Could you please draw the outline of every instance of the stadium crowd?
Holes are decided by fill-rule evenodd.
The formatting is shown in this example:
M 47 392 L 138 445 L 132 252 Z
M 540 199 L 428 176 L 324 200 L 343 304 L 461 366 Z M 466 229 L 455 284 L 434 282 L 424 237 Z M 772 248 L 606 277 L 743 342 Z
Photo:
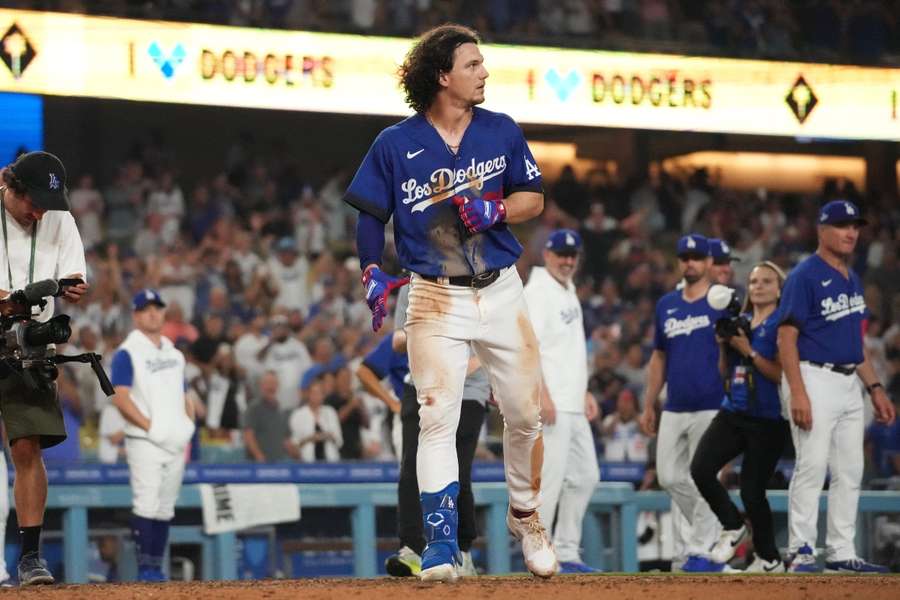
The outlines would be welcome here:
M 561 3 L 547 0 L 492 0 L 486 3 L 469 0 L 151 0 L 4 0 L 0 6 L 140 18 L 179 20 L 229 25 L 408 36 L 450 20 L 475 27 L 491 41 L 603 48 L 621 50 L 668 51 L 698 54 L 872 64 L 897 62 L 900 51 L 897 17 L 900 11 L 897 0 L 788 0 L 565 0 Z
M 311 436 L 323 447 L 319 460 L 391 459 L 390 412 L 384 403 L 362 391 L 355 370 L 390 325 L 373 335 L 367 307 L 361 299 L 358 262 L 352 244 L 355 216 L 340 200 L 349 174 L 342 170 L 317 187 L 304 182 L 279 155 L 269 159 L 245 140 L 230 147 L 221 171 L 184 190 L 166 150 L 151 144 L 140 145 L 118 166 L 115 178 L 100 185 L 90 174 L 72 175 L 71 203 L 87 250 L 89 297 L 71 313 L 75 331 L 71 345 L 109 357 L 130 327 L 129 301 L 136 290 L 155 286 L 168 303 L 165 332 L 188 356 L 190 393 L 201 402 L 193 459 L 207 461 L 318 460 L 311 446 L 297 443 Z M 732 283 L 741 288 L 754 264 L 768 258 L 787 270 L 815 248 L 815 217 L 818 206 L 829 199 L 848 198 L 861 205 L 871 224 L 864 228 L 855 267 L 863 277 L 872 318 L 865 339 L 892 398 L 900 398 L 900 268 L 897 239 L 900 205 L 892 195 L 862 194 L 849 182 L 827 181 L 818 195 L 724 190 L 703 168 L 689 174 L 669 173 L 653 162 L 644 175 L 622 182 L 613 167 L 604 165 L 580 177 L 567 167 L 556 181 L 546 183 L 547 203 L 542 216 L 518 232 L 526 250 L 517 266 L 524 279 L 539 260 L 548 233 L 561 226 L 579 229 L 585 246 L 577 280 L 587 334 L 591 389 L 601 404 L 601 415 L 593 422 L 598 450 L 608 460 L 646 463 L 648 441 L 637 426 L 645 367 L 651 351 L 655 300 L 678 283 L 674 242 L 683 231 L 695 231 L 726 240 L 734 250 Z M 98 459 L 111 463 L 120 458 L 122 420 L 100 391 L 90 370 L 66 368 L 60 378 L 60 391 L 71 432 L 80 426 L 81 435 L 46 453 L 48 460 Z M 873 425 L 870 431 L 870 478 L 900 474 L 900 429 Z M 498 416 L 494 410 L 480 456 L 500 452 Z

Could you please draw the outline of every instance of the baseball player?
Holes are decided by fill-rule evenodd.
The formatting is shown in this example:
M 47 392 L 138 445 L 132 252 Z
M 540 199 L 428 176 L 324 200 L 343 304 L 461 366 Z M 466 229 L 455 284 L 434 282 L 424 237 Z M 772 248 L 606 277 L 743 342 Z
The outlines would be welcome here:
M 509 116 L 481 109 L 487 75 L 477 33 L 465 27 L 444 24 L 421 35 L 400 69 L 402 86 L 415 115 L 379 133 L 347 190 L 344 200 L 360 211 L 357 238 L 367 302 L 373 314 L 373 327 L 378 330 L 386 314 L 385 297 L 403 282 L 381 271 L 385 223 L 392 218 L 400 265 L 412 272 L 406 332 L 410 367 L 420 406 L 420 428 L 417 471 L 427 541 L 420 575 L 423 580 L 452 580 L 458 575 L 457 502 L 459 479 L 454 440 L 460 416 L 462 391 L 470 353 L 473 349 L 489 376 L 493 393 L 505 417 L 504 454 L 510 505 L 507 522 L 512 534 L 521 541 L 526 565 L 531 574 L 552 577 L 559 565 L 538 514 L 543 450 L 540 416 L 540 356 L 515 263 L 523 249 L 507 226 L 527 221 L 543 211 L 542 177 L 520 129 Z
M 702 437 L 691 463 L 691 475 L 696 485 L 723 527 L 719 540 L 709 552 L 710 561 L 725 565 L 749 534 L 743 518 L 718 479 L 719 470 L 739 455 L 743 455 L 741 470 L 741 497 L 752 526 L 755 558 L 745 571 L 763 573 L 785 572 L 784 565 L 776 547 L 772 515 L 766 496 L 766 486 L 774 472 L 786 442 L 788 425 L 781 417 L 781 403 L 778 388 L 781 377 L 781 368 L 777 355 L 777 306 L 785 275 L 776 264 L 766 261 L 755 266 L 749 277 L 749 294 L 743 305 L 743 312 L 750 325 L 749 334 L 743 330 L 720 340 L 720 371 L 726 379 L 726 393 L 721 409 Z
M 783 369 L 782 392 L 785 418 L 789 418 L 796 455 L 795 465 L 789 489 L 789 550 L 794 555 L 789 570 L 793 572 L 814 572 L 818 570 L 814 549 L 816 544 L 819 496 L 830 469 L 825 569 L 830 572 L 881 573 L 888 569 L 867 562 L 856 555 L 854 543 L 859 493 L 864 466 L 863 447 L 864 432 L 863 389 L 870 395 L 876 420 L 890 425 L 895 419 L 895 410 L 864 351 L 863 337 L 866 309 L 861 280 L 849 265 L 859 237 L 860 226 L 866 223 L 853 202 L 831 201 L 821 208 L 817 227 L 818 245 L 816 252 L 794 267 L 785 284 L 779 312 L 778 349 Z
M 711 283 L 725 285 L 734 288 L 738 287 L 734 285 L 734 271 L 730 263 L 740 260 L 731 256 L 731 248 L 725 241 L 717 238 L 708 238 L 710 253 L 712 260 L 712 265 L 710 271 L 710 277 Z
M 599 469 L 590 421 L 597 417 L 598 407 L 593 395 L 588 390 L 586 343 L 580 302 L 572 279 L 576 270 L 581 243 L 580 234 L 568 228 L 553 231 L 546 243 L 543 255 L 545 266 L 532 268 L 525 291 L 534 330 L 539 342 L 544 386 L 542 395 L 545 457 L 542 473 L 542 504 L 539 512 L 544 526 L 553 532 L 553 540 L 562 573 L 589 573 L 597 570 L 584 564 L 580 557 L 580 546 L 583 518 L 599 478 Z
M 138 553 L 138 579 L 142 581 L 165 581 L 162 562 L 168 540 L 169 524 L 174 515 L 174 506 L 181 486 L 186 457 L 186 450 L 194 431 L 194 408 L 185 394 L 184 357 L 168 338 L 161 335 L 165 303 L 156 291 L 146 288 L 135 295 L 132 303 L 135 328 L 126 338 L 112 359 L 111 381 L 115 389 L 114 403 L 126 421 L 126 452 L 133 498 L 132 532 Z
M 656 435 L 656 404 L 663 385 L 667 383 L 667 398 L 660 417 L 657 450 L 657 468 L 660 486 L 667 490 L 689 524 L 684 534 L 688 557 L 681 569 L 690 572 L 715 571 L 723 568 L 711 562 L 705 553 L 717 539 L 716 518 L 692 481 L 689 466 L 701 437 L 714 417 L 724 396 L 724 387 L 718 367 L 719 347 L 715 337 L 714 323 L 726 313 L 711 308 L 706 298 L 710 286 L 709 275 L 711 264 L 708 240 L 701 235 L 690 234 L 679 239 L 677 253 L 685 284 L 683 289 L 667 293 L 656 305 L 654 350 L 647 368 L 647 380 L 641 424 L 648 435 Z

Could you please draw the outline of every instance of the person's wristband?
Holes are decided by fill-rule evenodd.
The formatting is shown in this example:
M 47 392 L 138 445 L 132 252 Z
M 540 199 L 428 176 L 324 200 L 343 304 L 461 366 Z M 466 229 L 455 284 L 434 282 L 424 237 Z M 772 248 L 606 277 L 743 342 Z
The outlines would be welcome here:
M 747 357 L 751 362 L 752 363 L 758 355 L 758 354 L 755 350 L 751 350 L 750 354 Z
M 875 388 L 884 388 L 883 384 L 880 382 L 875 382 L 870 385 L 866 386 L 866 390 L 871 396 Z
M 505 222 L 507 215 L 507 210 L 505 205 L 502 200 L 498 200 L 495 202 L 498 212 L 498 218 L 497 222 Z

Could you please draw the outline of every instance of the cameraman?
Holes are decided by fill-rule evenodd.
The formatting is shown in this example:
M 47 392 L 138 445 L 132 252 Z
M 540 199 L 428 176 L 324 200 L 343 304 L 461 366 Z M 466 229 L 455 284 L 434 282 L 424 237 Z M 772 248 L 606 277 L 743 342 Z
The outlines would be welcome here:
M 741 496 L 752 527 L 756 557 L 746 572 L 770 573 L 786 571 L 775 544 L 772 516 L 766 496 L 766 486 L 782 453 L 788 432 L 787 422 L 782 419 L 778 386 L 781 376 L 781 368 L 777 355 L 777 319 L 775 315 L 785 277 L 783 270 L 768 260 L 755 266 L 749 276 L 748 294 L 741 313 L 728 321 L 727 327 L 717 326 L 717 338 L 720 344 L 719 368 L 726 383 L 726 394 L 720 410 L 702 437 L 691 464 L 691 476 L 723 527 L 720 537 L 710 552 L 710 561 L 725 565 L 748 533 L 742 517 L 717 477 L 719 470 L 740 454 L 744 454 L 741 471 Z
M 2 238 L 0 249 L 0 297 L 41 279 L 75 278 L 84 280 L 86 271 L 84 249 L 67 197 L 65 168 L 57 156 L 44 152 L 32 152 L 23 155 L 14 163 L 0 171 L 0 234 Z M 0 381 L 0 410 L 8 435 L 12 460 L 16 471 L 14 494 L 21 549 L 18 565 L 19 585 L 48 584 L 55 582 L 44 561 L 39 556 L 39 542 L 47 494 L 47 480 L 41 450 L 59 444 L 67 437 L 55 384 L 46 392 L 28 387 L 20 375 L 14 373 Z M 88 288 L 82 283 L 68 288 L 63 299 L 76 304 Z M 7 301 L 0 303 L 2 315 L 20 314 L 25 308 Z M 46 322 L 53 314 L 54 306 L 52 301 L 33 319 Z

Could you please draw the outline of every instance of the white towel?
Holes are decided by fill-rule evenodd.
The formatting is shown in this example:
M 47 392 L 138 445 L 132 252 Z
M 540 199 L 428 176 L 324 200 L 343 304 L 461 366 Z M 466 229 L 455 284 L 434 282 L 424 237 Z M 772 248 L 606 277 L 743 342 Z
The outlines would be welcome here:
M 200 489 L 205 533 L 210 535 L 249 528 L 254 526 L 296 521 L 300 519 L 300 496 L 297 486 L 292 484 L 200 484 Z

